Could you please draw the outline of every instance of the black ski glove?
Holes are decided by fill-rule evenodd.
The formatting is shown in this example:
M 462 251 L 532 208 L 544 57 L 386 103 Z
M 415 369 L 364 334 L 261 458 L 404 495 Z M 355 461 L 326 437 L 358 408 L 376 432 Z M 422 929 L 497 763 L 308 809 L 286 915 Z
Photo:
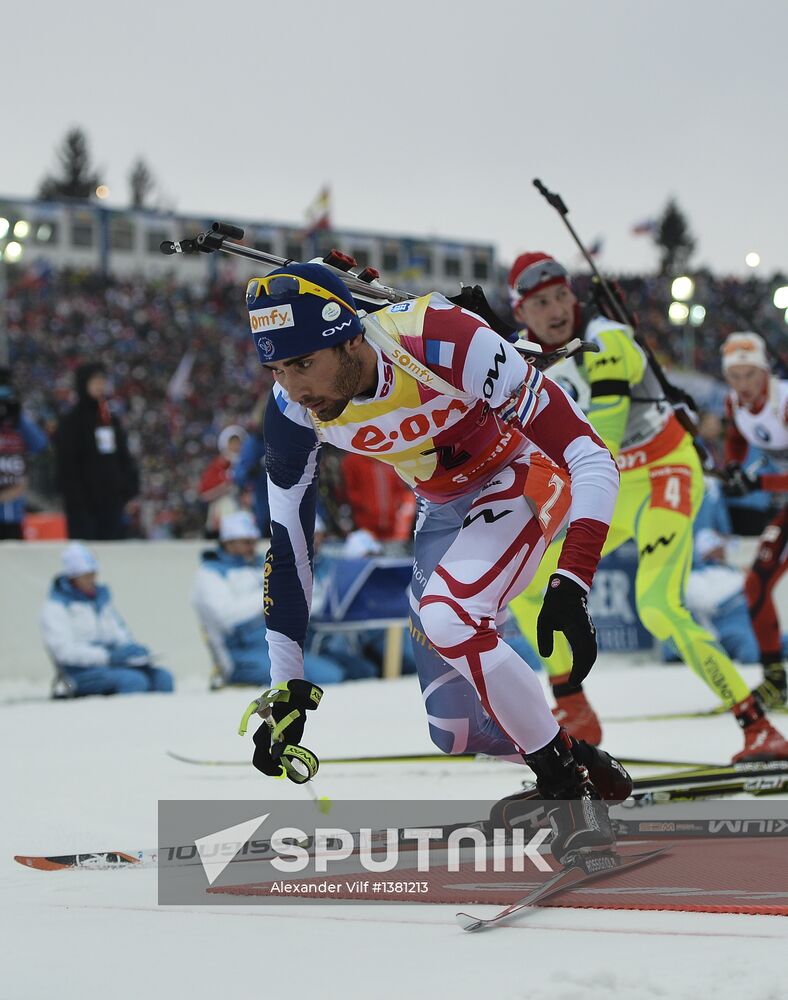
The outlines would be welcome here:
M 270 714 L 254 734 L 255 749 L 252 760 L 253 765 L 264 774 L 276 777 L 287 777 L 298 784 L 308 781 L 317 773 L 319 762 L 315 754 L 300 744 L 303 735 L 306 719 L 306 711 L 316 709 L 322 697 L 322 689 L 306 680 L 294 679 L 276 686 L 262 697 L 261 702 L 270 704 Z
M 742 497 L 761 488 L 760 477 L 748 474 L 738 462 L 731 462 L 724 468 L 722 486 L 724 494 L 729 497 Z
M 554 573 L 550 578 L 537 622 L 537 635 L 538 651 L 542 657 L 547 658 L 552 655 L 554 642 L 553 633 L 558 630 L 565 635 L 572 651 L 573 661 L 569 684 L 580 685 L 590 671 L 597 657 L 596 630 L 588 612 L 586 591 L 570 578 Z

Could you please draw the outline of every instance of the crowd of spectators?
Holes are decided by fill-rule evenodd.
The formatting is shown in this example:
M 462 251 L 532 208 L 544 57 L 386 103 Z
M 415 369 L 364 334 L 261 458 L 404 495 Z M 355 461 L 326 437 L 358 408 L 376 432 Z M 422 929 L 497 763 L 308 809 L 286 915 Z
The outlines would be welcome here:
M 31 496 L 45 506 L 63 505 L 71 538 L 143 537 L 152 538 L 206 537 L 218 541 L 200 562 L 195 603 L 214 663 L 213 685 L 250 682 L 249 669 L 265 672 L 264 619 L 245 611 L 258 605 L 263 566 L 255 541 L 270 532 L 265 482 L 262 416 L 272 379 L 259 363 L 249 335 L 243 297 L 237 283 L 221 282 L 208 287 L 181 285 L 171 279 L 131 280 L 89 273 L 18 270 L 13 275 L 5 305 L 11 364 L 0 381 L 0 436 L 8 453 L 42 451 L 44 465 L 32 465 Z M 719 462 L 723 430 L 719 346 L 731 330 L 759 328 L 779 350 L 786 343 L 785 328 L 770 301 L 774 281 L 718 279 L 698 274 L 694 299 L 706 307 L 706 321 L 693 331 L 688 352 L 682 329 L 669 323 L 670 280 L 659 277 L 630 277 L 619 280 L 629 305 L 659 358 L 677 379 L 701 372 L 717 388 L 704 399 L 700 434 Z M 108 590 L 95 584 L 95 566 L 86 550 L 69 548 L 64 571 L 53 583 L 41 627 L 66 694 L 105 690 L 107 676 L 117 690 L 170 690 L 171 679 L 120 624 L 112 633 L 102 617 L 112 612 Z M 331 573 L 332 560 L 408 553 L 415 513 L 415 499 L 387 465 L 322 448 L 318 541 L 326 534 L 344 540 L 318 554 L 318 577 Z M 96 444 L 92 462 L 104 483 L 107 463 L 127 456 L 127 472 L 116 492 L 125 520 L 122 531 L 95 532 L 85 526 L 79 491 L 70 491 L 68 428 L 75 438 L 82 409 L 85 439 Z M 384 636 L 381 631 L 329 637 L 329 646 L 312 649 L 314 667 L 322 681 L 380 674 Z M 699 589 L 706 603 L 696 611 L 731 623 L 735 603 L 741 627 L 731 640 L 753 643 L 738 573 L 719 560 L 698 570 Z M 768 515 L 768 498 L 748 498 L 731 508 L 735 533 L 758 533 Z M 89 625 L 105 644 L 93 660 L 82 660 L 64 640 Z M 242 580 L 247 602 L 221 622 L 222 587 L 231 589 L 236 603 Z M 16 519 L 5 537 L 20 537 L 21 502 L 9 493 L 7 506 Z M 711 583 L 724 575 L 725 590 L 711 608 Z M 576 280 L 581 300 L 589 293 L 587 278 Z M 32 421 L 45 432 L 34 440 L 27 424 Z M 500 289 L 490 296 L 505 313 Z M 17 477 L 24 489 L 28 479 L 26 465 Z M 743 514 L 756 520 L 749 528 L 740 521 Z M 362 537 L 370 549 L 354 551 Z
M 21 271 L 10 284 L 6 313 L 13 377 L 27 408 L 53 437 L 59 418 L 75 400 L 75 372 L 86 360 L 101 362 L 109 374 L 111 406 L 127 431 L 130 450 L 139 465 L 141 493 L 126 509 L 131 518 L 128 534 L 146 537 L 200 536 L 207 513 L 198 496 L 201 477 L 216 454 L 219 435 L 228 425 L 248 422 L 261 395 L 268 391 L 272 380 L 260 366 L 248 335 L 243 296 L 235 285 L 224 284 L 201 290 L 166 280 L 125 280 L 91 273 L 53 272 L 43 275 Z M 187 353 L 191 355 L 190 370 L 179 380 L 173 378 Z M 44 492 L 56 493 L 54 470 L 44 481 Z
M 786 329 L 782 315 L 772 304 L 772 293 L 775 285 L 786 283 L 783 279 L 766 280 L 754 277 L 744 280 L 731 277 L 717 279 L 707 271 L 693 272 L 694 288 L 691 302 L 705 308 L 705 318 L 699 326 L 690 329 L 690 353 L 685 350 L 685 329 L 680 325 L 672 325 L 668 318 L 668 308 L 672 300 L 671 292 L 672 278 L 657 275 L 619 278 L 618 282 L 624 293 L 628 308 L 635 314 L 641 331 L 667 368 L 689 367 L 693 372 L 702 372 L 721 379 L 720 346 L 727 336 L 734 331 L 753 329 L 761 332 L 786 359 Z M 585 276 L 573 282 L 581 299 L 588 297 L 590 281 Z
M 250 434 L 249 445 L 264 449 L 259 437 L 261 407 L 272 383 L 268 372 L 260 366 L 248 332 L 242 291 L 236 283 L 221 282 L 208 287 L 178 284 L 172 279 L 130 280 L 88 272 L 19 270 L 12 275 L 5 307 L 14 382 L 27 410 L 53 439 L 58 422 L 75 401 L 75 372 L 85 362 L 101 363 L 109 376 L 109 404 L 125 429 L 130 451 L 139 469 L 139 494 L 127 506 L 127 535 L 150 538 L 197 537 L 205 532 L 206 506 L 200 497 L 200 483 L 209 465 L 217 459 L 221 433 L 235 424 Z M 770 301 L 774 280 L 721 278 L 696 273 L 695 300 L 706 307 L 706 320 L 694 332 L 693 361 L 696 372 L 719 376 L 719 345 L 730 331 L 754 326 L 778 345 L 785 342 L 785 327 Z M 687 359 L 681 328 L 669 324 L 670 279 L 652 276 L 620 279 L 630 307 L 638 316 L 641 330 L 669 369 Z M 343 504 L 339 458 L 328 455 L 325 462 L 324 512 L 342 535 L 356 527 Z M 57 499 L 53 456 L 51 451 L 34 484 L 46 501 Z M 253 496 L 257 457 L 245 471 L 249 505 L 261 506 Z M 586 278 L 576 280 L 581 298 L 588 288 Z M 490 290 L 491 299 L 500 304 L 500 290 Z

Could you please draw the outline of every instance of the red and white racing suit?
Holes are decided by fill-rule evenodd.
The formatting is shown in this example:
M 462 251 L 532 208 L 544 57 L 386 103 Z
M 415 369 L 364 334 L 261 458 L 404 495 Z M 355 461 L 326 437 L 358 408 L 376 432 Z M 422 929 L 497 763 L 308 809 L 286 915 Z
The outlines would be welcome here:
M 761 535 L 757 557 L 746 577 L 745 590 L 754 631 L 759 647 L 762 664 L 782 662 L 781 634 L 773 593 L 788 564 L 788 511 L 784 498 L 788 491 L 788 380 L 770 378 L 766 399 L 752 410 L 741 405 L 732 391 L 725 400 L 728 425 L 725 442 L 725 461 L 743 463 L 750 445 L 757 447 L 767 455 L 778 471 L 760 476 L 762 489 L 779 495 L 777 513 Z
M 540 750 L 558 731 L 536 675 L 497 633 L 508 601 L 527 586 L 550 539 L 569 523 L 557 571 L 590 588 L 615 504 L 619 478 L 615 462 L 584 416 L 559 386 L 545 378 L 479 318 L 435 293 L 377 311 L 373 317 L 394 344 L 389 355 L 376 345 L 378 380 L 373 396 L 353 399 L 337 420 L 320 422 L 276 385 L 268 404 L 265 426 L 272 532 L 264 595 L 273 684 L 303 675 L 303 648 L 312 588 L 311 566 L 317 456 L 321 441 L 390 463 L 420 497 L 412 594 L 412 638 L 433 741 L 447 753 L 482 752 L 505 756 Z

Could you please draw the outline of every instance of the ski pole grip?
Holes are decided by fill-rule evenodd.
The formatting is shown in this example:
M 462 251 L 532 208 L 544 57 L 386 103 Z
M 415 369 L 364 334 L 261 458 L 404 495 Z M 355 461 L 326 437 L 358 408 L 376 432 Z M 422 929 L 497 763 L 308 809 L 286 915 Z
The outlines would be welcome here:
M 241 737 L 245 735 L 252 715 L 256 714 L 271 704 L 271 700 L 268 696 L 269 692 L 265 693 L 250 703 L 244 713 L 238 728 L 238 733 Z
M 562 215 L 565 216 L 568 214 L 568 209 L 560 195 L 549 191 L 541 181 L 540 179 L 535 178 L 532 183 L 548 202 L 553 207 Z

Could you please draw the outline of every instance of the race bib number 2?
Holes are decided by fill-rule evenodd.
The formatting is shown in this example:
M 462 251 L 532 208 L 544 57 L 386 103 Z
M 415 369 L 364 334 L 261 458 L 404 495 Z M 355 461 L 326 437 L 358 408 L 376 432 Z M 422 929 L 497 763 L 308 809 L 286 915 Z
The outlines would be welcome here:
M 529 457 L 529 468 L 524 487 L 524 495 L 534 505 L 542 534 L 548 544 L 561 526 L 569 510 L 571 503 L 570 479 L 567 473 L 549 459 L 539 453 L 535 453 Z

